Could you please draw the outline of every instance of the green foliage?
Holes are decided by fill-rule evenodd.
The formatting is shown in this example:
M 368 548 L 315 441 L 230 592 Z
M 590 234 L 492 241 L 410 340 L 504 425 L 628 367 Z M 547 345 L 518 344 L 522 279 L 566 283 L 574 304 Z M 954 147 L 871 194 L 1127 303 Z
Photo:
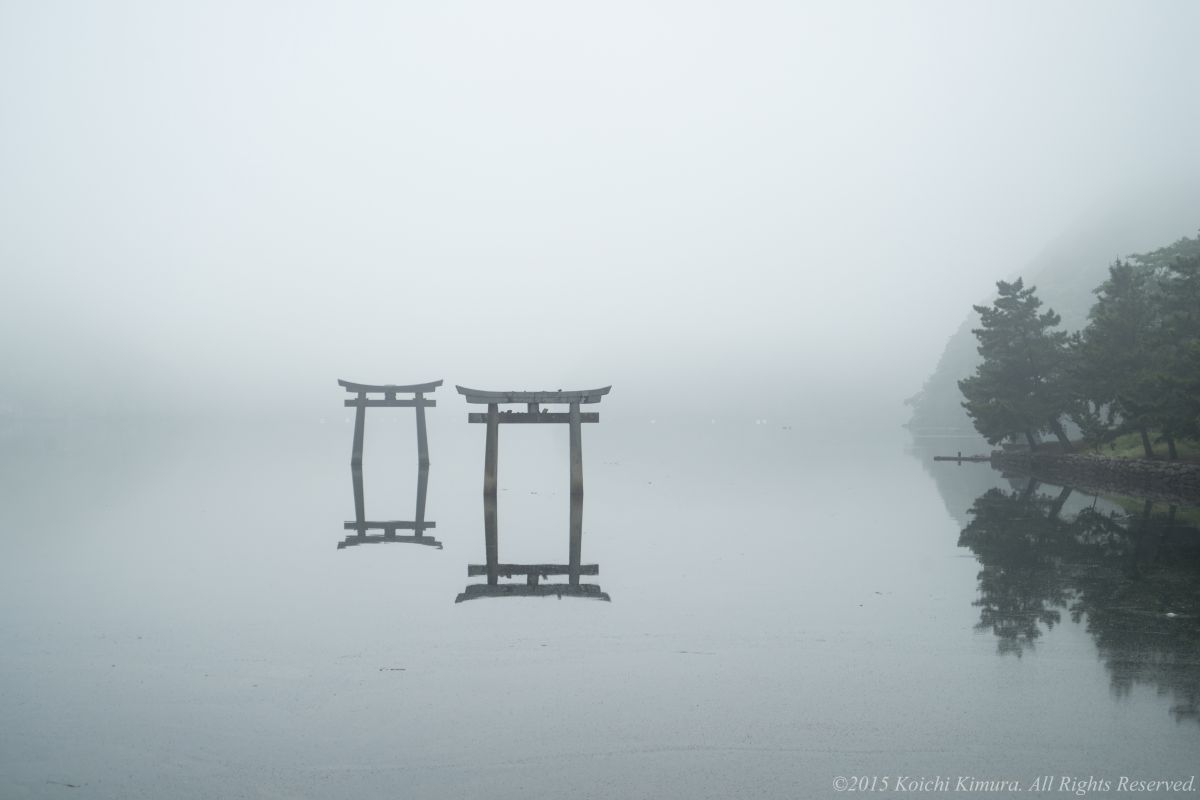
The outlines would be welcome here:
M 1157 386 L 1161 394 L 1161 422 L 1164 433 L 1200 438 L 1200 237 L 1189 241 L 1198 245 L 1193 253 L 1190 247 L 1181 247 L 1189 239 L 1174 246 L 1177 254 L 1163 270 L 1161 301 L 1162 329 L 1160 341 L 1163 365 Z
M 1112 511 L 1087 502 L 1072 513 L 1066 506 L 1074 490 L 1067 487 L 1041 487 L 1031 478 L 1020 492 L 992 489 L 978 497 L 968 513 L 970 520 L 960 533 L 959 546 L 969 548 L 980 562 L 977 630 L 993 632 L 999 653 L 1020 656 L 1035 647 L 1044 633 L 1068 617 L 1077 624 L 1084 619 L 1113 671 L 1114 685 L 1128 685 L 1133 678 L 1163 677 L 1160 688 L 1177 693 L 1181 718 L 1200 719 L 1200 673 L 1193 668 L 1200 653 L 1200 637 L 1196 625 L 1180 626 L 1200 613 L 1200 552 L 1195 510 L 1158 505 L 1143 498 L 1111 497 L 1125 511 Z
M 1162 369 L 1160 353 L 1161 323 L 1152 273 L 1127 262 L 1117 262 L 1110 267 L 1108 279 L 1095 290 L 1097 300 L 1090 312 L 1088 326 L 1072 340 L 1071 389 L 1076 401 L 1072 416 L 1088 439 L 1096 443 L 1109 439 L 1123 431 L 1148 429 L 1160 418 L 1158 384 Z M 1100 419 L 1099 409 L 1104 409 L 1104 418 Z
M 964 406 L 978 431 L 992 444 L 1022 435 L 1034 447 L 1038 432 L 1051 431 L 1067 444 L 1059 419 L 1066 414 L 1078 427 L 1086 442 L 1098 448 L 1132 432 L 1137 434 L 1144 455 L 1152 457 L 1154 439 L 1166 443 L 1169 457 L 1177 458 L 1182 439 L 1200 440 L 1200 240 L 1197 236 L 1111 266 L 1107 278 L 1094 292 L 1097 296 L 1084 330 L 1070 336 L 1056 329 L 1060 318 L 1052 311 L 1042 312 L 1033 287 L 1025 290 L 1021 280 L 997 283 L 999 295 L 991 307 L 975 306 L 982 326 L 974 330 L 983 360 L 974 375 L 959 382 Z
M 1056 330 L 1061 318 L 1052 310 L 1040 312 L 1041 302 L 1036 296 L 1035 287 L 1025 288 L 1020 278 L 1013 282 L 997 282 L 998 296 L 991 307 L 974 306 L 981 319 L 981 327 L 973 330 L 979 342 L 978 351 L 983 360 L 974 374 L 958 383 L 965 399 L 963 405 L 978 431 L 992 444 L 1022 435 L 1033 445 L 1037 433 L 1047 429 L 1062 436 L 1058 420 L 1068 405 L 1067 386 L 1063 376 L 1067 363 L 1067 333 Z
M 1096 448 L 1096 452 L 1107 457 L 1116 458 L 1136 459 L 1144 456 L 1144 451 L 1140 436 L 1136 433 L 1128 433 L 1119 435 Z M 1177 442 L 1177 451 L 1180 459 L 1200 461 L 1200 441 L 1188 438 L 1180 438 Z M 1151 438 L 1156 443 L 1161 443 L 1161 434 L 1152 431 Z

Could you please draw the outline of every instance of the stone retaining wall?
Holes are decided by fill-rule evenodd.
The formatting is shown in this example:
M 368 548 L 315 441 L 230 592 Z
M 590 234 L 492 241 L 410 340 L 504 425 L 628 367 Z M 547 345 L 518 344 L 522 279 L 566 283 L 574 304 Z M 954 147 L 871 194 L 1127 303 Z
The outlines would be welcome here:
M 1125 459 L 1089 455 L 995 451 L 991 455 L 991 463 L 1002 471 L 1031 476 L 1055 484 L 1158 499 L 1185 504 L 1200 505 L 1200 464 L 1189 462 Z

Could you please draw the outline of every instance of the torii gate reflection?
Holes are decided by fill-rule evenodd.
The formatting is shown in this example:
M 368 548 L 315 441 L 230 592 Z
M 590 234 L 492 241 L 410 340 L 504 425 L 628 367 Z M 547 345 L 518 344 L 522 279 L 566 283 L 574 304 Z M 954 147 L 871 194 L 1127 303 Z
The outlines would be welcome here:
M 576 596 L 609 601 L 610 597 L 597 585 L 580 583 L 580 575 L 598 575 L 598 564 L 581 564 L 583 489 L 581 443 L 582 423 L 599 423 L 599 413 L 582 413 L 579 405 L 599 403 L 612 387 L 575 391 L 499 392 L 477 390 L 456 386 L 469 404 L 487 404 L 487 413 L 469 413 L 468 422 L 486 424 L 484 484 L 485 564 L 468 564 L 468 577 L 487 576 L 487 584 L 468 584 L 455 603 L 482 597 L 511 596 Z M 570 427 L 570 517 L 567 564 L 522 564 L 500 563 L 498 548 L 497 492 L 498 430 L 500 423 L 534 424 L 567 423 Z M 544 404 L 568 404 L 568 413 L 552 413 L 539 407 Z M 526 404 L 526 411 L 499 413 L 500 404 Z M 526 578 L 525 584 L 500 584 L 499 577 L 511 578 L 520 574 Z M 567 575 L 567 583 L 540 583 L 543 577 Z
M 355 508 L 355 520 L 344 522 L 344 529 L 357 531 L 337 544 L 338 549 L 359 545 L 377 543 L 412 543 L 442 548 L 442 543 L 432 536 L 425 535 L 425 530 L 436 527 L 436 522 L 425 520 L 429 470 L 430 466 L 424 408 L 436 406 L 436 401 L 424 397 L 425 393 L 432 393 L 443 381 L 412 385 L 367 385 L 338 380 L 339 384 L 357 397 L 343 401 L 346 407 L 356 407 L 356 414 L 351 466 Z M 363 447 L 366 407 L 415 407 L 416 413 L 418 462 L 418 474 L 415 517 L 412 521 L 400 520 L 371 521 L 366 519 L 362 468 L 361 464 Z M 397 399 L 397 393 L 413 394 L 413 398 Z M 397 530 L 413 530 L 413 535 L 398 535 Z M 367 530 L 383 530 L 382 535 L 368 535 Z M 383 394 L 383 398 L 369 398 L 367 394 Z

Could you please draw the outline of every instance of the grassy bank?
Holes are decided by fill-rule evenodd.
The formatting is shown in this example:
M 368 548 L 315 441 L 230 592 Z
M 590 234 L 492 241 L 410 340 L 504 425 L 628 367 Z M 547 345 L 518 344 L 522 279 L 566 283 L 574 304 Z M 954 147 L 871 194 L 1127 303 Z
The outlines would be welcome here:
M 1140 459 L 1145 457 L 1144 449 L 1139 433 L 1130 433 L 1119 437 L 1109 444 L 1101 446 L 1097 452 L 1101 455 L 1118 458 Z M 1176 447 L 1179 460 L 1200 462 L 1200 442 L 1184 439 L 1176 439 Z M 1167 459 L 1168 449 L 1165 441 L 1155 441 L 1159 435 L 1151 431 L 1151 439 L 1156 458 Z M 1078 452 L 1088 452 L 1083 449 Z

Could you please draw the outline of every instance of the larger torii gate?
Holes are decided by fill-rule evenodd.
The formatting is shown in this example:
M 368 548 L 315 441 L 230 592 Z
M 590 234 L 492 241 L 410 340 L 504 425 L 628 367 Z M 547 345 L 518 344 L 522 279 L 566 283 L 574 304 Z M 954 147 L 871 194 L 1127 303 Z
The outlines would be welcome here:
M 525 594 L 581 595 L 607 600 L 608 596 L 594 586 L 579 584 L 580 574 L 598 574 L 598 565 L 581 565 L 583 479 L 582 472 L 581 429 L 582 423 L 599 423 L 599 413 L 580 411 L 580 405 L 599 403 L 612 387 L 573 391 L 485 391 L 456 386 L 458 392 L 464 396 L 468 404 L 487 404 L 487 413 L 468 413 L 469 423 L 486 423 L 484 479 L 485 541 L 487 563 L 483 565 L 468 565 L 468 576 L 487 575 L 488 585 L 471 587 L 458 597 L 458 601 L 481 596 Z M 568 564 L 543 564 L 533 565 L 499 564 L 498 553 L 497 492 L 498 428 L 501 424 L 569 424 L 570 516 Z M 514 574 L 525 575 L 527 586 L 500 586 L 497 578 L 502 574 L 510 578 Z M 539 585 L 539 578 L 551 575 L 568 575 L 568 585 Z M 527 410 L 500 412 L 499 406 L 505 404 L 524 404 Z M 541 405 L 568 405 L 567 413 L 547 411 Z

